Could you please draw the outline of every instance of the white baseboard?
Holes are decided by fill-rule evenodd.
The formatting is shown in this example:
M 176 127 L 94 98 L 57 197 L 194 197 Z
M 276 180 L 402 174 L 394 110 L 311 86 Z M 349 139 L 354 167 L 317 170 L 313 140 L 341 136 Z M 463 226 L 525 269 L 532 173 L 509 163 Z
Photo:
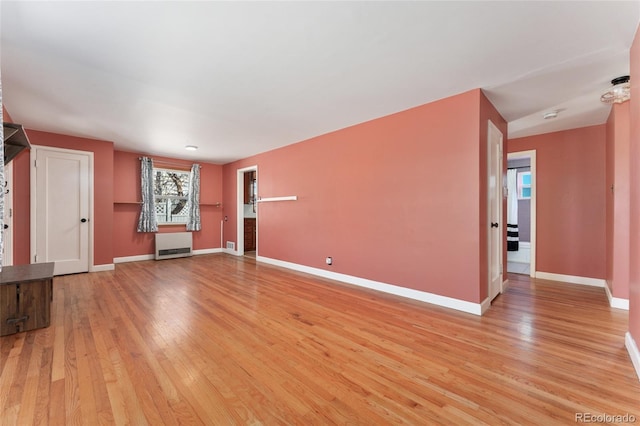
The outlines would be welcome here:
M 501 293 L 503 292 L 508 288 L 509 284 L 509 280 L 507 279 L 503 281 L 501 289 Z
M 149 254 L 145 255 L 140 255 L 121 257 L 114 258 L 114 264 L 132 262 L 148 260 L 152 260 L 155 258 L 153 254 Z
M 640 381 L 640 352 L 637 345 L 635 341 L 631 335 L 630 332 L 626 332 L 625 337 L 625 347 L 626 347 L 637 375 Z
M 220 248 L 211 248 L 209 249 L 203 249 L 193 250 L 193 255 L 200 255 L 207 254 L 222 253 L 224 249 Z
M 145 255 L 140 255 L 121 257 L 114 258 L 114 264 L 123 263 L 141 261 L 150 260 L 154 260 L 155 258 L 154 254 L 149 254 Z M 212 248 L 208 249 L 203 249 L 193 250 L 193 255 L 198 255 L 227 252 L 226 250 L 219 248 Z
M 311 267 L 261 256 L 256 256 L 257 261 L 298 271 L 354 285 L 400 296 L 468 313 L 476 315 L 481 315 L 487 310 L 491 302 L 487 299 L 481 303 L 475 303 L 435 294 L 385 283 Z
M 487 297 L 480 305 L 480 314 L 478 314 L 474 312 L 470 312 L 468 313 L 472 313 L 476 315 L 484 315 L 491 305 L 491 300 Z M 458 299 L 453 299 L 456 300 Z
M 240 253 L 238 251 L 230 249 L 224 248 L 223 247 L 222 252 L 228 254 L 235 256 L 240 256 Z
M 534 276 L 538 279 L 542 279 L 556 281 L 561 281 L 574 284 L 578 284 L 599 287 L 606 287 L 606 282 L 604 279 L 600 279 L 584 277 L 575 276 L 559 274 L 536 271 Z
M 626 310 L 629 310 L 629 301 L 630 300 L 621 298 L 613 297 L 608 284 L 607 285 L 605 281 L 605 290 L 610 306 L 614 308 Z
M 110 271 L 115 269 L 115 265 L 113 263 L 111 264 L 93 265 L 89 267 L 89 272 L 97 272 Z

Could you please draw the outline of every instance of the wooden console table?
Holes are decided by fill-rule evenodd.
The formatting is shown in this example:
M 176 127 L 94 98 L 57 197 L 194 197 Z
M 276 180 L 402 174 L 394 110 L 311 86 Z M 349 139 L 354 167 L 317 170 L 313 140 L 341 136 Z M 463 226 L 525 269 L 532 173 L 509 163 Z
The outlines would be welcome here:
M 53 291 L 52 290 L 54 263 L 41 263 L 35 264 L 2 267 L 0 274 L 0 336 L 50 326 L 50 314 Z

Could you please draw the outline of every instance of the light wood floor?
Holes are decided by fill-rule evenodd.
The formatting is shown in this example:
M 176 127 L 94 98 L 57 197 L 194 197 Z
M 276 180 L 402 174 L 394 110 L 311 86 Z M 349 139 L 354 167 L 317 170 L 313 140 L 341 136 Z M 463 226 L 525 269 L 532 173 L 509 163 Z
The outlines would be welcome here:
M 50 328 L 0 338 L 0 425 L 195 424 L 223 425 L 234 424 L 469 424 L 574 424 L 575 413 L 633 414 L 640 422 L 640 385 L 623 344 L 628 312 L 609 309 L 603 289 L 529 279 L 524 276 L 510 275 L 511 287 L 496 300 L 486 316 L 478 317 L 259 264 L 252 259 L 216 254 L 183 259 L 118 264 L 115 271 L 56 277 Z

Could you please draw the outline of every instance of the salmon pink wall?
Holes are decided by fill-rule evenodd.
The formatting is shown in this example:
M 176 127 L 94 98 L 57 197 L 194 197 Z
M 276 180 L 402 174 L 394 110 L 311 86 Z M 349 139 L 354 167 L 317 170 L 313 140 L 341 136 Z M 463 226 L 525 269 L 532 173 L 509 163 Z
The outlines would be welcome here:
M 629 299 L 629 255 L 630 195 L 629 189 L 630 183 L 630 140 L 629 103 L 614 104 L 606 124 L 606 263 L 607 267 L 606 272 L 607 284 L 613 296 L 618 298 Z
M 13 241 L 13 265 L 30 264 L 30 209 L 30 159 L 29 150 L 24 150 L 13 159 L 12 162 L 14 168 L 13 173 L 13 197 L 14 214 L 13 221 L 14 228 Z
M 574 276 L 604 279 L 606 275 L 606 220 L 605 155 L 606 125 L 595 126 L 508 140 L 508 152 L 537 150 L 537 240 L 536 271 Z
M 3 121 L 6 122 L 13 123 L 12 119 L 10 115 L 4 106 L 3 104 L 2 108 L 3 116 Z
M 94 152 L 94 265 L 112 264 L 113 259 L 112 239 L 113 221 L 112 209 L 113 201 L 113 144 L 109 142 L 31 130 L 25 130 L 32 145 L 36 145 Z M 30 167 L 29 154 L 26 150 L 13 160 L 15 185 L 14 200 L 14 233 L 15 243 L 14 264 L 30 264 Z
M 113 176 L 114 196 L 113 214 L 115 227 L 113 233 L 114 257 L 123 257 L 154 254 L 154 233 L 140 233 L 136 231 L 140 210 L 140 162 L 139 158 L 142 154 L 128 152 L 114 151 L 114 172 Z M 222 217 L 222 207 L 214 205 L 222 201 L 222 166 L 204 163 L 200 163 L 201 167 L 201 195 L 200 202 L 202 229 L 193 233 L 193 250 L 220 248 L 220 225 Z M 163 161 L 171 163 L 173 168 L 189 170 L 194 161 L 180 160 L 153 156 L 154 161 L 159 162 Z M 185 225 L 161 225 L 158 232 L 185 232 Z
M 631 183 L 630 191 L 631 195 L 631 206 L 630 217 L 634 219 L 630 221 L 630 270 L 629 293 L 629 331 L 636 343 L 640 345 L 640 219 L 640 171 L 640 31 L 637 31 L 630 51 L 631 63 L 631 90 L 630 113 L 630 139 L 631 143 L 630 154 L 631 163 L 630 167 Z
M 486 134 L 486 123 L 481 123 L 480 111 L 495 115 L 486 104 L 479 89 L 334 132 L 223 166 L 224 190 L 225 240 L 236 241 L 236 175 L 239 168 L 258 165 L 258 192 L 261 197 L 297 195 L 298 201 L 260 203 L 258 209 L 258 255 L 478 303 L 486 294 L 486 276 L 480 277 L 482 251 L 486 250 L 486 236 L 479 231 L 479 221 L 486 210 L 486 195 L 479 194 L 486 177 L 486 155 L 480 139 Z M 333 256 L 333 266 L 327 266 L 324 259 Z M 499 126 L 507 131 L 504 121 Z

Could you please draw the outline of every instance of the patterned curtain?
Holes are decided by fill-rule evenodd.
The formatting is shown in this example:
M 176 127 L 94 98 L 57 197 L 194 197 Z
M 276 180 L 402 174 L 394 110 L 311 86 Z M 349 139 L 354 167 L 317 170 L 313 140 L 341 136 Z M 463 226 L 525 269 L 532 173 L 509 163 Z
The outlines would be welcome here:
M 201 231 L 200 208 L 199 204 L 200 196 L 200 166 L 197 164 L 193 164 L 191 170 L 190 175 L 188 197 L 188 218 L 186 228 L 187 231 Z
M 154 188 L 153 181 L 153 159 L 144 156 L 141 160 L 141 182 L 142 204 L 137 230 L 139 232 L 158 232 L 158 227 L 155 206 Z
M 4 227 L 4 196 L 5 192 L 4 187 L 5 178 L 4 171 L 4 155 L 2 154 L 0 157 L 0 182 L 4 184 L 0 187 L 4 189 L 0 191 L 0 271 L 2 268 L 3 251 L 4 243 L 4 236 L 2 230 Z M 5 153 L 4 152 L 4 137 L 3 126 L 0 130 L 0 153 Z M 0 81 L 0 121 L 4 122 L 2 107 L 2 86 Z

